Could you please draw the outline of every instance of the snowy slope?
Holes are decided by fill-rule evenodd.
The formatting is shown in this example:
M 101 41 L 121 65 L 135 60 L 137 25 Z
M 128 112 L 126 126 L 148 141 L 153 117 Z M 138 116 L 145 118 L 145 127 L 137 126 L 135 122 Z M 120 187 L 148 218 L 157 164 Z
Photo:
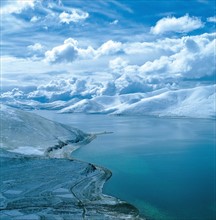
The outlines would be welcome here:
M 216 117 L 216 85 L 210 86 L 198 87 L 191 89 L 184 89 L 173 91 L 168 91 L 148 98 L 144 98 L 140 100 L 140 101 L 129 106 L 122 105 L 114 114 L 139 115 L 146 115 L 169 116 L 177 116 L 192 117 L 203 118 Z
M 61 124 L 51 121 L 32 113 L 19 110 L 3 105 L 1 105 L 0 113 L 1 115 L 1 135 L 0 133 L 1 144 L 0 142 L 1 147 L 10 151 L 17 152 L 24 154 L 28 154 L 41 155 L 47 154 L 50 156 L 61 157 L 61 153 L 66 153 L 65 150 L 69 153 L 74 149 L 81 143 L 91 139 L 90 136 L 77 129 Z M 59 155 L 53 155 L 58 151 Z
M 80 112 L 91 113 L 95 113 L 100 112 L 104 110 L 104 107 L 100 104 L 92 100 L 85 99 L 80 101 L 79 101 L 73 105 L 63 108 L 60 112 L 63 113 L 71 113 Z

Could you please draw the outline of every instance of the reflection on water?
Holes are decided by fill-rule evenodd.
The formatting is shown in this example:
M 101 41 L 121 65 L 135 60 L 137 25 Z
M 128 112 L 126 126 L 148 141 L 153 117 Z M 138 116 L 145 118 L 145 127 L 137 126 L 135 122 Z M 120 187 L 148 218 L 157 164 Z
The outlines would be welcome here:
M 162 219 L 166 220 L 181 219 L 185 220 L 196 219 L 216 219 L 215 202 L 215 120 L 193 119 L 171 119 L 139 117 L 121 117 L 101 115 L 95 115 L 73 114 L 60 115 L 49 111 L 37 111 L 36 113 L 56 121 L 70 124 L 87 132 L 113 131 L 113 134 L 101 135 L 96 140 L 73 153 L 74 157 L 109 168 L 113 172 L 113 176 L 104 187 L 104 192 L 118 197 L 131 203 L 138 207 L 143 214 L 151 219 Z

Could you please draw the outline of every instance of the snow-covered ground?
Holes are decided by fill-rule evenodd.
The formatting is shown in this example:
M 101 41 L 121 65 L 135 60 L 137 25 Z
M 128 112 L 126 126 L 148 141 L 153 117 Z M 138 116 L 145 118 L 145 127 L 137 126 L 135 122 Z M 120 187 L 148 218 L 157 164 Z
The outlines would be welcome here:
M 29 155 L 45 155 L 53 157 L 64 157 L 69 154 L 80 145 L 86 143 L 92 139 L 94 135 L 89 135 L 84 133 L 78 129 L 51 121 L 33 113 L 20 110 L 16 109 L 3 105 L 2 104 L 0 110 L 1 120 L 0 147 L 9 151 Z

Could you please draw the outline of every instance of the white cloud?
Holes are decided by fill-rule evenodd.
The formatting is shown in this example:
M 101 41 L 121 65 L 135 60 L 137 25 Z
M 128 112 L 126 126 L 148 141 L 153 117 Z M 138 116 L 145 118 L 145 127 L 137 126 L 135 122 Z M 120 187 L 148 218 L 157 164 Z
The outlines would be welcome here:
M 85 49 L 82 48 L 78 48 L 78 54 L 81 60 L 82 59 L 91 59 L 95 57 L 96 56 L 96 52 L 93 47 L 89 46 Z
M 6 92 L 1 95 L 2 98 L 16 98 L 23 97 L 24 96 L 24 92 L 22 90 L 21 92 L 19 88 L 15 88 L 10 91 Z
M 88 13 L 83 11 L 79 9 L 71 9 L 71 11 L 69 13 L 65 12 L 65 11 L 60 14 L 59 17 L 61 23 L 63 23 L 70 24 L 68 23 L 72 22 L 76 23 L 84 20 L 89 17 L 89 14 Z
M 170 56 L 163 56 L 159 59 L 157 59 L 151 62 L 149 61 L 140 67 L 140 72 L 147 74 L 158 74 L 169 75 L 175 77 L 191 78 L 191 79 L 195 78 L 199 78 L 212 75 L 215 73 L 216 68 L 214 64 L 215 60 L 214 49 L 215 40 L 209 40 L 207 35 L 191 37 L 186 37 L 182 38 L 183 45 L 180 51 Z
M 51 50 L 46 52 L 45 55 L 45 61 L 49 62 L 50 63 L 56 63 L 67 62 L 71 62 L 75 60 L 77 58 L 78 54 L 78 50 L 77 45 L 78 47 L 78 42 L 75 40 L 71 38 L 70 38 L 66 40 L 65 40 L 63 45 L 62 45 L 55 47 Z
M 121 51 L 122 49 L 122 43 L 120 42 L 118 42 L 110 40 L 106 42 L 100 46 L 97 50 L 97 56 L 106 55 L 114 54 Z
M 125 73 L 125 68 L 129 66 L 128 63 L 129 62 L 120 57 L 118 57 L 114 59 L 109 61 L 109 67 L 113 74 L 114 72 L 114 75 L 118 75 L 118 77 L 120 73 L 121 75 L 124 71 Z
M 78 47 L 78 41 L 74 40 L 76 39 L 69 38 L 64 41 L 64 44 L 53 48 L 45 53 L 45 61 L 49 63 L 66 63 L 66 62 L 70 63 L 76 60 L 77 59 L 85 59 L 83 60 L 90 59 L 90 60 L 93 59 L 96 55 L 96 50 L 90 46 L 89 46 L 86 48 L 82 48 Z
M 209 17 L 208 16 L 207 21 L 210 22 L 216 23 L 216 16 L 212 16 L 214 17 Z
M 26 58 L 17 58 L 8 56 L 5 56 L 1 57 L 1 62 L 5 64 L 1 66 L 2 70 L 2 76 L 1 80 L 4 86 L 16 87 L 20 86 L 24 87 L 29 86 L 36 86 L 47 80 L 50 81 L 50 78 L 53 74 L 53 76 L 57 77 L 56 71 L 61 72 L 66 72 L 66 68 L 64 64 L 59 64 L 58 66 L 58 70 L 56 70 L 56 66 L 52 66 L 38 59 L 38 60 Z M 46 73 L 53 73 L 52 75 L 48 74 Z M 62 77 L 62 75 L 59 76 Z
M 122 44 L 123 43 L 110 40 L 101 45 L 98 49 L 94 49 L 91 45 L 86 48 L 82 48 L 78 47 L 78 41 L 75 40 L 71 38 L 64 40 L 64 44 L 53 48 L 53 49 L 46 52 L 45 55 L 46 61 L 50 63 L 72 62 L 76 59 L 90 59 L 90 60 L 94 59 L 99 58 L 102 56 L 107 56 L 115 54 L 121 51 L 122 51 Z
M 68 69 L 68 73 L 60 76 L 53 74 L 53 76 L 49 75 L 40 81 L 36 80 L 35 83 L 41 85 L 31 91 L 23 90 L 23 93 L 15 90 L 8 93 L 4 93 L 2 97 L 6 99 L 11 97 L 22 101 L 27 99 L 42 102 L 46 101 L 49 102 L 61 101 L 54 103 L 49 103 L 51 108 L 53 106 L 57 108 L 67 107 L 83 99 L 94 100 L 98 103 L 108 107 L 106 112 L 110 112 L 123 107 L 128 107 L 150 96 L 156 96 L 168 90 L 185 88 L 185 80 L 192 79 L 189 86 L 194 87 L 202 83 L 199 78 L 211 76 L 215 73 L 215 68 L 214 61 L 215 56 L 214 52 L 215 44 L 215 34 L 204 34 L 195 36 L 188 36 L 177 39 L 166 39 L 148 43 L 146 42 L 140 42 L 144 49 L 150 46 L 152 51 L 154 44 L 156 51 L 166 44 L 166 50 L 173 49 L 171 54 L 162 51 L 159 57 L 151 61 L 149 60 L 139 65 L 132 64 L 129 54 L 120 55 L 116 58 L 104 57 L 102 59 L 106 58 L 109 63 L 110 70 L 106 73 L 106 66 L 104 65 L 104 72 L 97 75 L 93 78 L 91 73 L 86 76 L 82 74 L 74 76 L 74 71 L 70 72 L 72 64 Z M 56 60 L 53 62 L 72 62 L 69 58 L 65 61 L 68 54 L 64 52 L 64 45 L 68 48 L 72 46 L 77 52 L 77 57 L 81 56 L 81 50 L 85 51 L 92 51 L 93 56 L 97 56 L 97 51 L 89 46 L 86 50 L 78 47 L 78 42 L 70 38 L 65 40 L 64 44 L 50 50 L 54 53 Z M 32 66 L 40 66 L 39 62 L 32 62 L 30 67 L 25 66 L 24 63 L 20 63 L 20 74 L 24 78 L 23 69 L 32 70 Z M 9 67 L 6 76 L 10 75 L 13 68 L 17 71 L 17 65 L 11 66 L 11 62 L 16 63 L 12 60 L 8 60 Z M 178 98 L 171 99 L 167 97 L 164 102 L 180 101 Z M 81 70 L 86 69 L 79 60 L 78 65 L 81 66 Z M 125 48 L 128 44 L 121 43 L 121 47 Z M 206 96 L 212 104 L 213 98 Z M 197 93 L 197 101 L 199 102 L 199 95 L 202 93 Z M 46 66 L 50 68 L 56 69 L 56 66 Z M 94 70 L 97 70 L 98 66 L 96 62 Z M 19 77 L 10 76 L 16 79 L 16 84 Z M 19 82 L 25 83 L 21 79 Z M 192 95 L 190 102 L 194 98 Z M 43 66 L 46 63 L 41 62 Z M 58 64 L 58 69 L 60 68 L 60 64 Z M 97 61 L 101 59 L 93 59 Z M 41 74 L 33 74 L 36 76 Z M 44 106 L 40 102 L 40 106 Z M 99 80 L 99 75 L 102 75 Z M 58 56 L 63 56 L 64 58 Z
M 127 66 L 128 64 L 128 62 L 122 58 L 120 57 L 118 57 L 114 59 L 109 61 L 109 67 L 112 69 L 116 70 L 117 69 L 121 69 Z
M 39 43 L 35 43 L 34 45 L 29 45 L 27 48 L 32 51 L 41 51 L 45 48 Z
M 30 22 L 34 23 L 38 21 L 40 18 L 36 16 L 33 16 L 30 21 Z
M 119 20 L 115 20 L 109 24 L 114 25 L 115 25 L 119 23 Z
M 105 72 L 109 66 L 109 71 L 114 78 L 122 74 L 136 74 L 147 78 L 152 77 L 160 77 L 165 78 L 169 77 L 176 78 L 182 77 L 183 78 L 199 78 L 212 75 L 215 71 L 214 64 L 214 43 L 215 34 L 202 34 L 204 35 L 190 36 L 174 39 L 167 38 L 162 40 L 158 40 L 154 42 L 123 43 L 110 40 L 106 42 L 96 49 L 90 46 L 86 48 L 82 48 L 78 46 L 78 42 L 75 40 L 70 38 L 65 40 L 64 44 L 53 48 L 45 53 L 45 60 L 50 63 L 59 63 L 68 62 L 70 63 L 78 59 L 80 64 L 80 62 L 85 63 L 85 69 L 89 69 L 88 66 L 93 63 L 97 66 L 96 70 L 97 72 L 99 67 L 104 68 Z M 117 56 L 115 60 L 113 56 Z M 77 61 L 74 65 L 78 65 Z
M 40 43 L 36 43 L 32 45 L 30 45 L 27 47 L 28 51 L 28 55 L 32 57 L 30 58 L 33 60 L 41 60 L 44 56 L 44 52 L 45 50 L 44 45 L 43 47 Z
M 196 79 L 211 76 L 215 73 L 215 33 L 194 36 L 190 36 L 174 39 L 168 38 L 150 42 L 142 42 L 124 43 L 113 41 L 108 41 L 97 48 L 90 47 L 80 47 L 77 41 L 71 38 L 65 40 L 63 44 L 55 47 L 45 53 L 45 60 L 49 63 L 53 63 L 58 64 L 58 70 L 63 69 L 69 72 L 73 68 L 73 75 L 77 76 L 80 72 L 84 76 L 83 70 L 87 72 L 91 72 L 90 79 L 93 79 L 92 75 L 97 72 L 95 79 L 99 77 L 103 78 L 106 74 L 110 76 L 106 83 L 112 78 L 114 81 L 111 88 L 114 92 L 115 80 L 122 75 L 129 75 L 131 79 L 136 76 L 141 77 L 144 87 L 145 83 L 157 85 L 157 88 L 165 84 L 167 80 L 171 78 L 171 81 L 178 81 L 181 79 Z M 20 77 L 24 78 L 23 69 L 32 70 L 32 76 L 41 74 L 33 74 L 33 71 L 37 73 L 41 71 L 43 73 L 45 68 L 47 72 L 57 68 L 55 66 L 51 66 L 44 62 L 32 62 L 27 66 L 27 59 L 22 59 L 16 66 L 16 61 L 12 67 L 10 61 L 4 61 L 4 69 L 7 65 L 7 71 L 4 70 L 5 73 L 20 72 Z M 42 44 L 37 43 L 28 46 L 29 52 L 35 52 L 36 56 L 41 58 L 45 49 Z M 84 92 L 91 94 L 96 94 L 97 89 L 96 86 L 92 89 L 87 88 Z M 5 77 L 12 79 L 18 78 L 6 73 Z M 135 61 L 140 57 L 144 57 L 144 61 L 140 62 Z M 73 63 L 70 65 L 65 65 L 65 63 Z M 35 71 L 31 66 L 36 66 Z M 132 85 L 138 85 L 136 82 Z M 154 52 L 157 55 L 153 56 Z M 41 67 L 43 69 L 37 70 Z M 98 72 L 105 72 L 103 74 Z
M 184 33 L 190 32 L 197 29 L 202 28 L 204 25 L 201 20 L 197 17 L 190 17 L 190 16 L 186 14 L 185 16 L 177 18 L 175 17 L 165 17 L 158 21 L 154 27 L 151 27 L 151 31 L 149 31 L 153 34 L 163 34 L 167 32 L 171 32 Z
M 14 13 L 19 14 L 24 10 L 28 8 L 34 8 L 36 0 L 15 0 L 13 1 L 12 1 L 8 4 L 7 4 L 0 9 L 0 14 L 10 14 Z
M 208 76 L 212 76 L 215 72 L 216 69 L 215 64 L 215 56 L 214 52 L 215 48 L 215 34 L 203 34 L 203 35 L 183 37 L 179 39 L 167 39 L 149 43 L 145 42 L 141 43 L 123 44 L 123 47 L 126 52 L 124 55 L 128 61 L 129 60 L 131 64 L 123 58 L 119 57 L 109 62 L 109 67 L 111 72 L 115 74 L 120 74 L 139 75 L 147 79 L 154 77 L 160 78 L 160 81 L 162 81 L 169 77 L 178 79 L 179 77 L 184 78 L 193 79 L 197 79 Z M 144 63 L 140 65 L 136 65 L 136 60 L 132 62 L 133 58 L 136 54 L 136 50 L 138 50 L 140 56 L 146 56 Z M 131 51 L 126 50 L 126 46 L 131 49 L 132 45 L 135 45 L 136 49 Z M 137 49 L 139 45 L 143 51 L 143 53 Z M 154 60 L 151 54 L 155 52 L 156 54 Z M 162 48 L 164 46 L 167 48 L 164 50 L 160 50 L 157 48 Z M 150 53 L 150 57 L 147 60 L 147 54 Z
M 39 97 L 45 97 L 49 99 L 50 101 L 65 100 L 69 100 L 76 97 L 78 99 L 82 99 L 82 98 L 95 96 L 100 91 L 103 86 L 102 84 L 94 82 L 91 80 L 85 78 L 85 79 L 74 77 L 70 78 L 63 78 L 56 80 L 56 79 L 38 86 L 37 88 L 38 89 L 33 91 L 28 94 L 28 97 L 32 99 L 36 99 Z
M 153 75 L 161 74 L 165 74 L 163 73 L 167 74 L 168 72 L 168 66 L 172 61 L 169 57 L 165 56 L 161 56 L 160 58 L 153 61 L 148 61 L 142 65 L 139 69 L 139 70 L 141 73 L 150 74 L 155 74 Z

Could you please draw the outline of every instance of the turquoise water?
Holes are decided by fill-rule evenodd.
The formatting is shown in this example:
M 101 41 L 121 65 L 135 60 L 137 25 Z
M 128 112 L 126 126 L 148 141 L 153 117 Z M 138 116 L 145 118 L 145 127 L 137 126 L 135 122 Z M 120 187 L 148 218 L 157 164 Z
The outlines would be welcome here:
M 49 111 L 37 111 L 36 113 L 62 123 L 70 124 L 87 132 L 113 131 L 113 134 L 102 135 L 97 137 L 94 141 L 73 153 L 73 157 L 109 168 L 113 174 L 112 178 L 105 184 L 104 193 L 118 197 L 129 202 L 139 208 L 140 212 L 149 219 L 180 220 L 211 220 L 216 219 L 215 192 L 215 121 L 202 119 L 174 119 L 161 118 L 113 116 L 99 115 L 69 114 L 60 115 Z

